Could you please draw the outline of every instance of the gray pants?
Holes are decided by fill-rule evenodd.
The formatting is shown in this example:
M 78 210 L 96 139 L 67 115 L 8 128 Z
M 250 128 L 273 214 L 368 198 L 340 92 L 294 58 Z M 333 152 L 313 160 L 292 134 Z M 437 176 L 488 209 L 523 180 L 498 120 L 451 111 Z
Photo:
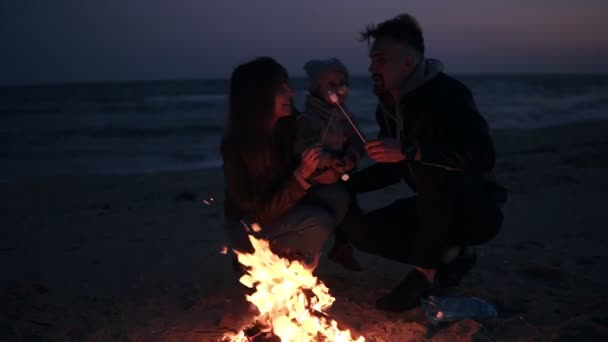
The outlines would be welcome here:
M 275 251 L 298 254 L 307 258 L 313 258 L 321 252 L 324 244 L 333 231 L 337 223 L 333 215 L 329 211 L 322 207 L 308 204 L 298 204 L 286 213 L 282 218 L 270 225 L 261 225 L 261 231 L 256 233 L 249 233 L 256 237 L 268 240 Z M 242 222 L 238 222 L 230 221 L 225 223 L 227 231 L 232 247 L 238 250 L 249 252 L 253 251 L 247 236 L 248 234 Z M 248 224 L 254 223 L 245 221 Z
M 309 203 L 315 205 L 319 205 L 329 210 L 333 217 L 336 224 L 340 223 L 344 218 L 347 213 L 350 206 L 351 197 L 346 188 L 345 184 L 341 182 L 327 185 L 316 185 L 310 189 L 308 194 L 304 200 L 305 203 Z

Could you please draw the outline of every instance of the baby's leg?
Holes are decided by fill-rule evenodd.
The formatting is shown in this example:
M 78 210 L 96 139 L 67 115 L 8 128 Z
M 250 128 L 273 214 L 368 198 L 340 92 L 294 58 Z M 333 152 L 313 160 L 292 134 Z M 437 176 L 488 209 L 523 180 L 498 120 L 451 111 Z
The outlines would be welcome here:
M 351 199 L 345 185 L 338 181 L 337 183 L 325 185 L 325 184 L 315 186 L 309 193 L 307 200 L 313 203 L 316 203 L 330 210 L 334 216 L 335 222 L 339 224 L 345 216 L 349 208 Z
M 321 185 L 312 190 L 309 195 L 309 200 L 312 202 L 322 206 L 331 211 L 338 225 L 343 221 L 350 207 L 351 198 L 344 183 L 339 182 L 329 185 Z M 353 254 L 353 250 L 349 243 L 348 239 L 344 232 L 340 229 L 334 230 L 334 245 L 328 255 L 329 259 L 352 271 L 362 271 L 362 266 L 355 258 Z

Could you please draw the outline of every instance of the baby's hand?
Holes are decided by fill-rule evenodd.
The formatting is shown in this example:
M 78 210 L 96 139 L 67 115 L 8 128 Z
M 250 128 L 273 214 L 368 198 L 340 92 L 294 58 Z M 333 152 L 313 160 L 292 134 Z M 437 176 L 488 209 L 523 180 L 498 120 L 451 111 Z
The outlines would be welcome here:
M 339 173 L 344 173 L 351 170 L 355 167 L 355 163 L 351 159 L 347 158 L 343 159 L 334 159 L 332 162 L 332 168 L 338 172 Z
M 319 161 L 318 168 L 322 170 L 332 167 L 334 158 L 331 154 L 325 151 L 322 151 L 319 157 Z
M 336 170 L 332 168 L 328 168 L 312 177 L 311 180 L 313 184 L 332 184 L 336 182 L 340 179 L 341 175 L 342 174 L 336 171 Z

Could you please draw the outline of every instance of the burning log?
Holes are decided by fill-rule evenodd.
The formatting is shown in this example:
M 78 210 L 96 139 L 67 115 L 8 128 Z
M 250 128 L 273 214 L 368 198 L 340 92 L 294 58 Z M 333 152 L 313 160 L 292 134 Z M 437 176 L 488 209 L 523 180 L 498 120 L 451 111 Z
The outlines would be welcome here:
M 243 329 L 244 336 L 247 342 L 281 342 L 281 340 L 278 336 L 274 335 L 272 331 L 272 327 L 268 326 L 262 322 L 258 321 Z M 311 310 L 311 314 L 317 317 L 326 319 L 331 321 L 331 317 L 325 313 L 319 311 Z M 321 335 L 318 335 L 316 341 L 326 341 L 325 337 Z
M 271 328 L 260 322 L 256 322 L 252 325 L 244 329 L 244 333 L 246 338 L 248 342 L 281 342 L 281 339 L 273 334 Z
M 250 288 L 255 288 L 255 292 L 246 296 L 247 300 L 256 306 L 259 313 L 252 324 L 243 329 L 237 335 L 229 334 L 224 336 L 224 341 L 240 342 L 309 341 L 364 342 L 363 336 L 356 339 L 352 338 L 349 330 L 339 330 L 337 322 L 323 311 L 330 307 L 336 299 L 329 294 L 329 289 L 312 274 L 313 270 L 300 262 L 288 260 L 273 253 L 267 241 L 257 239 L 250 234 L 249 238 L 254 248 L 254 253 L 242 253 L 235 250 L 239 261 L 245 268 L 245 273 L 240 279 L 241 283 Z

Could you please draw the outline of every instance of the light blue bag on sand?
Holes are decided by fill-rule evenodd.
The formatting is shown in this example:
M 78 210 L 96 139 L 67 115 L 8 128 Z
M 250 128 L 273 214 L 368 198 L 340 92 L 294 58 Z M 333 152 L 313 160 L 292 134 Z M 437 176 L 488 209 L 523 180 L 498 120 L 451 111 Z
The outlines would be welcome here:
M 434 296 L 429 297 L 421 300 L 421 306 L 430 322 L 435 327 L 440 323 L 468 319 L 485 319 L 494 318 L 498 315 L 496 310 L 492 305 L 477 297 L 449 296 L 444 297 Z

